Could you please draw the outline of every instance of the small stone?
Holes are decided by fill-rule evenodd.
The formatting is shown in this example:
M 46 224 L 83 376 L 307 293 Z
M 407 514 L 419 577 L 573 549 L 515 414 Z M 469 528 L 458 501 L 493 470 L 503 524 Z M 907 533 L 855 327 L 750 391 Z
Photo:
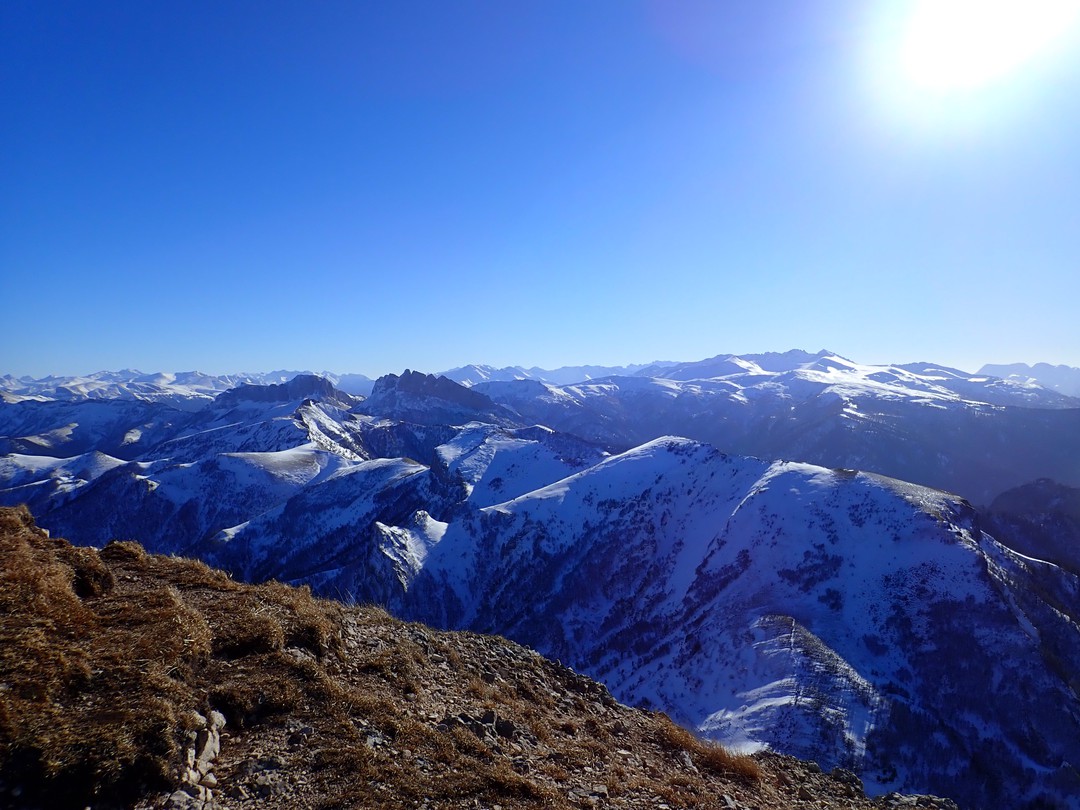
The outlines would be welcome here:
M 509 739 L 513 739 L 518 731 L 515 726 L 511 721 L 501 718 L 495 720 L 495 724 L 494 725 L 496 733 L 500 736 Z
M 233 799 L 240 800 L 244 800 L 250 797 L 249 793 L 242 785 L 234 784 L 225 789 L 225 795 Z
M 687 751 L 680 751 L 679 758 L 685 768 L 694 774 L 699 772 L 697 768 L 693 763 Z
M 275 793 L 279 785 L 279 779 L 274 775 L 264 773 L 259 775 L 256 779 L 254 788 L 256 796 L 260 798 L 267 798 Z
M 165 810 L 199 810 L 200 802 L 194 797 L 182 790 L 178 790 L 168 797 L 165 804 Z

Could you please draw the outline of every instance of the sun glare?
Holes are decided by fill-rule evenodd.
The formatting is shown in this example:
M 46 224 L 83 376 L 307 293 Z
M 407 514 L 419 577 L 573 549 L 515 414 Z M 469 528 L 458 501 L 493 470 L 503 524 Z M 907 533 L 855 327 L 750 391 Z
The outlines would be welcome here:
M 1067 33 L 1080 18 L 1080 0 L 916 0 L 905 28 L 901 45 L 902 69 L 910 82 L 925 91 L 947 92 L 977 89 L 1009 75 L 1045 52 Z

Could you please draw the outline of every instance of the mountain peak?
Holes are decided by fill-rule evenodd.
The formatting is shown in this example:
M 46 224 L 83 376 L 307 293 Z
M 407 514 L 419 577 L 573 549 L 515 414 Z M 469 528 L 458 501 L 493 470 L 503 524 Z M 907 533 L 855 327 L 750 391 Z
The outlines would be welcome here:
M 275 403 L 308 399 L 337 402 L 343 404 L 352 404 L 352 398 L 334 388 L 333 384 L 325 378 L 314 374 L 300 374 L 286 382 L 266 385 L 244 384 L 224 392 L 217 397 L 215 401 L 219 406 L 233 407 L 243 402 Z
M 401 375 L 387 374 L 376 380 L 364 408 L 367 413 L 378 416 L 391 416 L 412 421 L 427 423 L 433 420 L 464 422 L 485 418 L 500 424 L 515 422 L 513 414 L 486 395 L 461 385 L 446 377 L 433 375 L 406 369 Z

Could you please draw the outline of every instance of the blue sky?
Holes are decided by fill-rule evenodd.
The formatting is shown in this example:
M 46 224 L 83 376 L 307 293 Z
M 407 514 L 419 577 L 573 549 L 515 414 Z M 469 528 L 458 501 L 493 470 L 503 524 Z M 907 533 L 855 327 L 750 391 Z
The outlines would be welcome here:
M 546 366 L 698 359 L 722 353 L 827 348 L 864 363 L 933 360 L 973 370 L 985 362 L 1046 361 L 1080 366 L 1080 50 L 1074 31 L 995 82 L 959 92 L 914 87 L 899 74 L 899 44 L 912 3 L 857 0 L 575 0 L 332 2 L 102 2 L 6 2 L 0 15 L 0 290 L 7 304 L 0 326 L 0 374 L 68 374 L 123 367 L 218 372 L 296 368 L 377 374 L 409 368 L 434 371 L 471 362 Z

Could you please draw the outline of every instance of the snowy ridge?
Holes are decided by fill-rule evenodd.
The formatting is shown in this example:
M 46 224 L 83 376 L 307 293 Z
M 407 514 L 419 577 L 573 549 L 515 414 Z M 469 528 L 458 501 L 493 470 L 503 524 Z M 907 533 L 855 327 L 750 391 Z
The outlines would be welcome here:
M 473 387 L 527 419 L 622 450 L 669 433 L 687 436 L 737 453 L 766 457 L 797 458 L 825 466 L 863 469 L 959 493 L 977 503 L 987 503 L 1000 492 L 1043 476 L 1080 487 L 1080 469 L 1070 459 L 1080 452 L 1080 401 L 1032 384 L 966 373 L 927 363 L 904 366 L 869 366 L 833 355 L 793 352 L 782 355 L 723 356 L 666 370 L 667 377 L 616 377 L 564 386 L 529 381 L 487 382 Z
M 1053 365 L 1046 363 L 1037 363 L 1031 366 L 1022 363 L 1004 365 L 988 364 L 979 369 L 981 374 L 1002 378 L 1012 383 L 1023 385 L 1037 385 L 1073 397 L 1080 397 L 1080 368 L 1063 365 Z
M 1080 786 L 1058 757 L 1078 761 L 1076 699 L 1067 683 L 1040 663 L 1048 652 L 1031 616 L 1044 628 L 1063 606 L 1073 617 L 1055 623 L 1058 647 L 1079 650 L 1074 582 L 1043 562 L 1023 575 L 1051 580 L 1075 596 L 1051 604 L 1027 590 L 1024 613 L 1003 594 L 1016 584 L 994 560 L 1008 552 L 978 531 L 970 506 L 939 492 L 861 474 L 727 457 L 697 443 L 666 439 L 613 458 L 561 481 L 451 524 L 411 586 L 400 608 L 413 617 L 509 635 L 601 679 L 623 700 L 663 708 L 685 723 L 750 749 L 764 745 L 860 772 L 867 783 L 880 792 L 920 784 L 984 807 L 1004 796 L 1032 802 L 1042 789 L 1024 773 L 1031 766 L 1074 788 Z M 997 794 L 976 779 L 961 785 L 968 760 L 981 757 L 988 732 L 1013 752 L 994 766 L 1013 791 Z M 988 682 L 956 677 L 957 669 L 996 673 Z M 1068 722 L 1062 723 L 1059 706 L 1070 706 Z M 903 739 L 925 741 L 912 748 Z
M 43 378 L 0 376 L 0 389 L 7 402 L 60 400 L 73 401 L 92 399 L 120 399 L 162 403 L 184 410 L 197 410 L 207 405 L 219 394 L 242 385 L 266 386 L 285 383 L 298 376 L 313 373 L 302 371 L 279 371 L 222 375 L 211 375 L 198 372 L 144 372 L 128 369 L 116 372 L 103 371 L 81 376 L 47 376 Z M 327 379 L 341 390 L 353 395 L 367 395 L 373 381 L 363 375 L 322 372 L 319 376 Z

